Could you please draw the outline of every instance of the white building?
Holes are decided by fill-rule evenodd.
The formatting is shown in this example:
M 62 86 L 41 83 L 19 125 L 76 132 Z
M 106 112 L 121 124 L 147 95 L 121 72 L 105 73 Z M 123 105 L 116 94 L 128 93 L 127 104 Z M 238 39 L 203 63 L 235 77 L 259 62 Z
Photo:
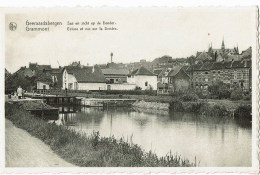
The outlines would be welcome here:
M 37 81 L 37 89 L 45 89 L 43 90 L 47 89 L 50 89 L 50 83 L 47 82 Z
M 62 73 L 62 89 L 77 90 L 106 90 L 106 83 L 107 81 L 105 77 L 99 68 L 95 66 L 95 67 L 86 66 L 88 67 L 70 66 L 65 66 L 64 69 Z
M 153 90 L 157 90 L 157 75 L 151 72 L 147 69 L 145 67 L 141 67 L 138 69 L 134 70 L 128 78 L 127 81 L 129 83 L 135 84 L 136 86 L 141 88 L 141 90 L 147 90 L 151 89 Z

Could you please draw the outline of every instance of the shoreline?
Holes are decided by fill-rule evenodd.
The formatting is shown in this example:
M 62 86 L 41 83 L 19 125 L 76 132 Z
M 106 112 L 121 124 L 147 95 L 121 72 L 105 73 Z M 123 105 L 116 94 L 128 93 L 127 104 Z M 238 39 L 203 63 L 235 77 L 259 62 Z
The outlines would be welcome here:
M 76 166 L 67 162 L 61 158 L 50 149 L 51 148 L 39 139 L 31 135 L 26 131 L 15 126 L 13 124 L 9 119 L 5 119 L 5 139 L 6 143 L 5 144 L 5 155 L 6 153 L 5 162 L 5 167 L 72 167 Z
M 29 132 L 33 136 L 41 140 L 46 144 L 49 145 L 52 150 L 63 159 L 78 166 L 85 167 L 159 167 L 176 167 L 183 166 L 187 167 L 192 166 L 197 166 L 197 162 L 191 162 L 177 154 L 173 154 L 162 157 L 159 157 L 150 151 L 146 152 L 137 144 L 125 142 L 122 138 L 117 140 L 113 137 L 100 137 L 99 132 L 95 132 L 91 135 L 82 134 L 70 129 L 68 129 L 62 126 L 58 126 L 54 124 L 50 124 L 45 121 L 30 114 L 26 111 L 12 104 L 6 103 L 6 118 L 12 121 L 14 125 Z

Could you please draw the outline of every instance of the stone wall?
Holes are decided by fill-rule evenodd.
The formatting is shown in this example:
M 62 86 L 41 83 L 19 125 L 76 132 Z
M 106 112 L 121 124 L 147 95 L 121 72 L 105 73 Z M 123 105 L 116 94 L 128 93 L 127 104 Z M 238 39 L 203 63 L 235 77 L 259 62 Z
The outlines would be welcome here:
M 164 103 L 150 102 L 146 102 L 142 100 L 143 101 L 138 101 L 132 104 L 133 107 L 140 108 L 152 109 L 157 110 L 169 110 L 169 103 Z

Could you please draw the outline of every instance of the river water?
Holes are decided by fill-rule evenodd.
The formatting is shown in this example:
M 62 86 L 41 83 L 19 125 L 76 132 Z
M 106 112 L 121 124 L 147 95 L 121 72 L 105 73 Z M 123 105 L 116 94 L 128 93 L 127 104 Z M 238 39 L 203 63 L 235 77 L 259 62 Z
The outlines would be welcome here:
M 196 157 L 197 162 L 200 161 L 199 166 L 247 166 L 251 166 L 251 140 L 252 130 L 250 126 L 244 126 L 232 119 L 225 119 L 217 117 L 204 117 L 189 113 L 169 113 L 165 111 L 136 109 L 130 108 L 107 108 L 109 109 L 80 107 L 78 108 L 66 107 L 60 109 L 60 116 L 56 123 L 66 125 L 80 132 L 84 132 L 90 134 L 94 131 L 99 131 L 101 136 L 113 136 L 118 139 L 122 137 L 127 140 L 139 145 L 146 151 L 151 150 L 161 157 L 170 152 L 178 154 L 194 162 Z

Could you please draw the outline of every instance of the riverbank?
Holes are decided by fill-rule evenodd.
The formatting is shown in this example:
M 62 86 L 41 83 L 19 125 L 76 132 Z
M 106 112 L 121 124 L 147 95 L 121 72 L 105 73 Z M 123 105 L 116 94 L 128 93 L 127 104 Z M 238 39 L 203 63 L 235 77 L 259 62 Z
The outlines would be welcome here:
M 75 166 L 65 161 L 58 156 L 45 144 L 41 140 L 34 137 L 24 130 L 16 127 L 12 123 L 12 122 L 7 119 L 5 121 L 5 161 L 6 159 L 5 166 L 8 167 L 70 167 Z
M 143 100 L 139 101 L 137 101 L 131 105 L 135 108 L 139 108 L 151 110 L 167 111 L 172 112 L 188 112 L 209 117 L 228 117 L 237 118 L 242 121 L 245 120 L 246 123 L 250 123 L 252 120 L 251 111 L 252 105 L 245 102 L 240 103 L 238 102 L 233 102 L 226 100 L 222 100 L 221 102 L 216 100 L 212 101 L 207 100 L 189 101 L 183 101 L 179 99 L 174 99 L 169 102 L 164 103 L 156 102 L 147 102 Z
M 67 161 L 78 166 L 87 167 L 106 167 L 104 166 L 113 167 L 157 167 L 155 166 L 164 167 L 193 166 L 197 165 L 196 161 L 193 163 L 186 159 L 182 158 L 178 155 L 174 155 L 170 154 L 164 157 L 159 157 L 155 154 L 151 152 L 146 152 L 136 144 L 127 142 L 122 139 L 117 140 L 113 137 L 101 137 L 97 131 L 91 135 L 86 135 L 67 128 L 63 126 L 58 126 L 54 124 L 50 124 L 43 120 L 32 115 L 28 112 L 18 107 L 14 104 L 8 104 L 7 102 L 5 107 L 6 113 L 6 118 L 12 121 L 14 125 L 29 132 L 33 136 L 38 138 L 48 145 L 49 145 L 52 150 L 62 158 Z

